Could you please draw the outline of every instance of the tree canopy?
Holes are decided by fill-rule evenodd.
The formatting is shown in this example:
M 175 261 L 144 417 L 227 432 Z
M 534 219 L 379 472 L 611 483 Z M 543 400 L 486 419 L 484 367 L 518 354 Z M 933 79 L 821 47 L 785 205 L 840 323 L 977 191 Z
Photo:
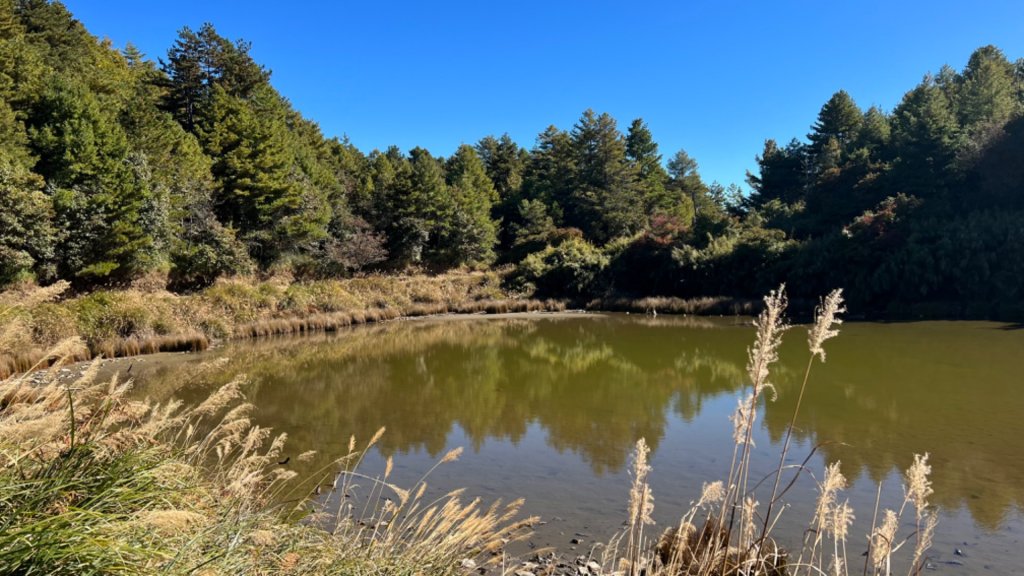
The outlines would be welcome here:
M 892 111 L 861 106 L 841 88 L 824 102 L 804 138 L 766 141 L 745 181 L 750 189 L 702 180 L 698 161 L 684 150 L 662 151 L 644 119 L 633 118 L 623 132 L 610 114 L 587 109 L 571 127 L 547 127 L 530 146 L 521 146 L 507 134 L 486 136 L 441 157 L 423 148 L 362 151 L 348 139 L 328 138 L 273 88 L 271 72 L 253 59 L 246 40 L 224 38 L 209 22 L 198 29 L 182 28 L 167 53 L 153 61 L 130 44 L 121 51 L 93 36 L 58 1 L 0 0 L 0 284 L 67 279 L 84 288 L 163 275 L 174 290 L 200 287 L 224 275 L 288 271 L 302 278 L 415 268 L 431 271 L 513 264 L 529 285 L 555 295 L 564 283 L 569 297 L 612 295 L 757 295 L 786 279 L 797 297 L 845 285 L 852 302 L 877 311 L 910 311 L 923 302 L 957 303 L 959 314 L 978 316 L 1024 312 L 1024 166 L 1024 60 L 1011 61 L 994 45 L 977 48 L 960 71 L 946 65 L 911 88 Z

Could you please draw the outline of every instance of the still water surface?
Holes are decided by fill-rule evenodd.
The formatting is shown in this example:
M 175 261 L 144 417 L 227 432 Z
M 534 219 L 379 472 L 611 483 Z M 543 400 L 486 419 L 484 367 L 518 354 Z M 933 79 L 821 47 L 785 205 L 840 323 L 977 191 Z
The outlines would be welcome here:
M 289 453 L 318 450 L 313 463 L 289 463 L 302 473 L 320 469 L 346 451 L 350 434 L 365 442 L 382 425 L 388 430 L 364 464 L 364 472 L 378 474 L 385 457 L 395 455 L 394 480 L 410 485 L 451 447 L 465 446 L 462 458 L 433 472 L 429 484 L 440 493 L 460 486 L 485 499 L 526 497 L 525 513 L 543 516 L 532 544 L 570 550 L 572 538 L 583 539 L 579 552 L 615 534 L 625 516 L 630 450 L 641 436 L 651 445 L 656 521 L 670 526 L 706 483 L 726 476 L 732 449 L 730 415 L 746 384 L 746 349 L 754 337 L 750 320 L 567 314 L 423 319 L 360 327 L 333 335 L 236 343 L 206 354 L 146 359 L 141 390 L 198 401 L 216 385 L 243 371 L 252 379 L 244 390 L 257 409 L 254 421 L 289 435 Z M 930 453 L 935 493 L 931 499 L 942 510 L 930 567 L 947 574 L 1013 574 L 1024 562 L 1024 329 L 995 323 L 926 322 L 894 324 L 850 323 L 827 346 L 827 363 L 815 365 L 797 426 L 792 464 L 812 453 L 810 470 L 820 476 L 824 463 L 839 460 L 851 486 L 846 495 L 857 512 L 850 557 L 869 529 L 877 487 L 881 482 L 883 505 L 897 505 L 902 496 L 900 473 L 917 453 Z M 772 377 L 779 399 L 762 407 L 756 427 L 753 479 L 774 469 L 809 355 L 802 326 L 788 332 Z M 813 513 L 814 480 L 808 475 L 790 492 L 781 528 L 783 539 L 796 544 Z M 181 387 L 181 367 L 216 357 L 229 357 L 226 367 Z M 320 503 L 336 508 L 338 495 L 325 491 Z

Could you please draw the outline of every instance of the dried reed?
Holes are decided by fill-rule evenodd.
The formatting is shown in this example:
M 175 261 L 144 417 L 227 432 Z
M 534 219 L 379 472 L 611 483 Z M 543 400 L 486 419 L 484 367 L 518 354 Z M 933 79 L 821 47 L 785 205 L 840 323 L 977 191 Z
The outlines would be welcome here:
M 839 317 L 844 311 L 841 290 L 834 291 L 823 300 L 808 333 L 808 348 L 811 355 L 782 450 L 770 498 L 764 515 L 757 514 L 759 504 L 749 484 L 752 437 L 759 399 L 767 392 L 775 393 L 770 381 L 771 366 L 777 361 L 782 336 L 788 328 L 785 319 L 786 299 L 783 287 L 769 294 L 755 323 L 755 344 L 749 349 L 747 370 L 751 385 L 733 414 L 734 450 L 727 481 L 706 484 L 699 500 L 684 514 L 677 525 L 665 530 L 653 546 L 644 540 L 643 529 L 654 505 L 647 479 L 647 445 L 641 438 L 634 453 L 633 482 L 630 493 L 627 529 L 607 545 L 603 560 L 606 571 L 654 576 L 717 576 L 848 575 L 851 568 L 846 546 L 855 511 L 839 496 L 847 484 L 838 462 L 828 465 L 820 484 L 816 510 L 797 558 L 779 546 L 772 534 L 780 516 L 771 512 L 781 496 L 779 488 L 790 440 L 815 357 L 825 361 L 824 342 L 838 334 Z M 938 517 L 927 501 L 932 492 L 927 455 L 917 456 L 905 475 L 904 502 L 898 511 L 884 510 L 881 523 L 872 525 L 863 574 L 892 575 L 893 555 L 912 539 L 913 555 L 907 574 L 921 573 Z M 909 507 L 914 509 L 915 530 L 900 541 L 898 534 L 902 516 Z M 620 556 L 617 546 L 625 538 L 626 551 Z

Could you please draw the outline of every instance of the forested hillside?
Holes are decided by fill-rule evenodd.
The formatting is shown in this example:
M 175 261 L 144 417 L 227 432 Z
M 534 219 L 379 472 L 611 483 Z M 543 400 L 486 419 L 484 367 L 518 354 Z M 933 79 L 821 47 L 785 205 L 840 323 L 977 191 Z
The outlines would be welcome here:
M 843 285 L 855 310 L 876 313 L 1010 318 L 1024 313 L 1024 60 L 1010 61 L 996 46 L 978 48 L 960 71 L 945 66 L 911 89 L 893 111 L 863 109 L 842 89 L 824 103 L 810 132 L 785 144 L 767 140 L 755 172 L 745 175 L 751 191 L 702 181 L 696 161 L 682 150 L 664 155 L 644 121 L 636 118 L 623 132 L 613 117 L 587 110 L 571 128 L 548 127 L 528 150 L 505 136 L 488 136 L 444 159 L 422 148 L 363 152 L 348 140 L 324 137 L 314 121 L 302 117 L 272 85 L 271 73 L 250 57 L 248 43 L 224 38 L 209 23 L 198 30 L 184 28 L 165 55 L 144 55 L 130 46 L 121 51 L 91 35 L 60 3 L 43 0 L 0 0 L 0 285 L 69 279 L 78 289 L 156 281 L 174 290 L 200 289 L 222 276 L 287 271 L 300 279 L 348 276 L 363 271 L 449 270 L 510 264 L 509 286 L 542 295 L 585 299 L 602 296 L 758 296 L 784 280 L 795 296 L 813 296 Z

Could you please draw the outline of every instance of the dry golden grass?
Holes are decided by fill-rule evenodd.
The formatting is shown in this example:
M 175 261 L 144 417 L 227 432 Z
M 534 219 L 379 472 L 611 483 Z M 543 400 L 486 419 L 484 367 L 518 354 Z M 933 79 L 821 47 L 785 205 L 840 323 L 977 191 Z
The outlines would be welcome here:
M 515 299 L 500 290 L 500 273 L 455 272 L 440 276 L 374 276 L 344 280 L 292 283 L 285 277 L 277 277 L 261 282 L 243 278 L 222 279 L 199 293 L 179 296 L 164 291 L 138 290 L 100 291 L 59 300 L 67 287 L 66 283 L 44 288 L 25 286 L 0 294 L 0 379 L 54 360 L 48 350 L 66 338 L 79 337 L 86 346 L 74 356 L 77 361 L 97 357 L 119 357 L 163 351 L 196 351 L 206 349 L 212 342 L 223 339 L 334 331 L 353 325 L 379 322 L 397 318 L 454 313 L 492 313 L 565 310 L 563 302 Z
M 427 474 L 415 485 L 404 489 L 389 483 L 390 463 L 382 477 L 366 477 L 358 471 L 363 455 L 380 439 L 383 429 L 359 450 L 353 437 L 349 452 L 322 472 L 347 494 L 356 480 L 371 491 L 360 512 L 344 507 L 331 518 L 309 512 L 312 492 L 288 470 L 277 465 L 286 438 L 252 424 L 242 393 L 242 378 L 223 386 L 199 405 L 187 408 L 174 401 L 160 404 L 130 399 L 131 381 L 97 381 L 98 363 L 94 362 L 73 384 L 63 384 L 55 377 L 66 356 L 57 362 L 41 383 L 20 376 L 0 381 L 0 573 L 49 574 L 353 574 L 406 573 L 455 574 L 467 559 L 486 566 L 500 561 L 503 545 L 526 536 L 533 519 L 516 519 L 521 502 L 483 507 L 479 501 L 463 502 L 458 492 L 427 501 Z M 437 465 L 454 461 L 460 452 L 452 450 Z

